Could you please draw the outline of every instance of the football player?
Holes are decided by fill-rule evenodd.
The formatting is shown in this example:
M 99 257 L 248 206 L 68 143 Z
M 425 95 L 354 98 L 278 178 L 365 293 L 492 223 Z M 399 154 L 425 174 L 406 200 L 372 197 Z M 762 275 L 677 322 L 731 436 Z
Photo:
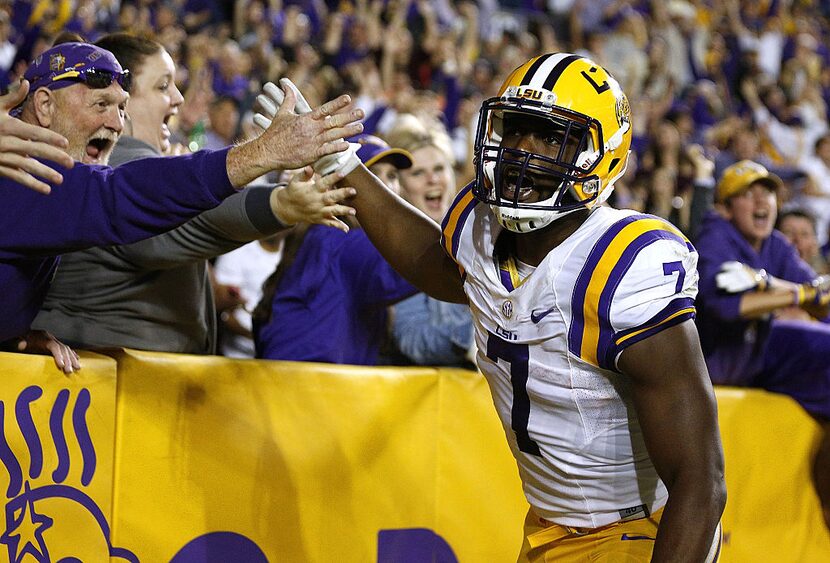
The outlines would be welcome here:
M 602 206 L 626 168 L 632 134 L 629 104 L 618 83 L 601 66 L 579 55 L 555 53 L 534 58 L 513 71 L 495 97 L 482 103 L 475 147 L 477 178 L 458 194 L 439 231 L 431 220 L 397 197 L 360 165 L 344 179 L 359 191 L 352 203 L 369 237 L 392 265 L 415 285 L 438 299 L 469 303 L 474 318 L 479 368 L 486 377 L 530 504 L 520 561 L 715 561 L 722 541 L 719 521 L 725 504 L 724 467 L 714 397 L 693 320 L 698 278 L 696 250 L 676 228 L 660 218 Z

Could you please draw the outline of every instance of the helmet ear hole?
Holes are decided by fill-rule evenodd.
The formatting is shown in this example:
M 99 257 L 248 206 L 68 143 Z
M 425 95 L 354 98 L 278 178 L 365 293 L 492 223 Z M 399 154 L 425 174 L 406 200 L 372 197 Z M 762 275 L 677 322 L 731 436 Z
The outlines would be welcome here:
M 609 171 L 613 171 L 617 166 L 619 164 L 620 160 L 619 158 L 614 158 L 611 162 L 609 167 Z
M 594 179 L 586 180 L 583 184 L 582 188 L 583 192 L 587 195 L 593 195 L 599 192 L 600 186 L 600 181 L 595 178 Z

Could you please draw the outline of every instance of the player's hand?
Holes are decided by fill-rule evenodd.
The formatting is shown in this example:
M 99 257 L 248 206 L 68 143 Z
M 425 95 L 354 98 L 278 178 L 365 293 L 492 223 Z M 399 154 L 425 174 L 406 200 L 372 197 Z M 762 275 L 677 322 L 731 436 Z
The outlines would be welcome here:
M 264 130 L 268 129 L 277 112 L 284 102 L 285 95 L 281 89 L 271 82 L 267 82 L 263 87 L 262 93 L 255 97 L 262 111 L 255 114 L 253 118 L 254 123 Z M 294 91 L 296 99 L 294 112 L 301 115 L 313 111 L 308 103 L 293 83 L 288 79 L 283 79 L 279 82 Z
M 52 168 L 35 159 L 40 158 L 52 161 L 66 168 L 71 168 L 75 161 L 63 150 L 69 145 L 66 138 L 45 128 L 30 124 L 9 115 L 9 111 L 25 100 L 29 90 L 29 82 L 24 80 L 16 90 L 0 97 L 0 176 L 5 176 L 31 189 L 46 194 L 50 193 L 52 187 L 37 178 L 41 178 L 53 184 L 62 184 L 63 176 Z
M 39 330 L 30 330 L 27 334 L 19 339 L 17 345 L 17 351 L 27 353 L 36 354 L 51 355 L 57 367 L 66 374 L 70 374 L 81 369 L 79 358 L 76 352 L 66 345 L 59 341 L 52 335 L 48 332 Z
M 311 167 L 306 167 L 293 175 L 287 186 L 277 188 L 272 192 L 271 201 L 272 211 L 280 222 L 286 225 L 291 225 L 301 222 L 321 224 L 336 228 L 348 233 L 348 226 L 338 216 L 355 215 L 354 209 L 339 202 L 357 194 L 353 187 L 332 189 L 345 175 L 341 170 L 322 177 L 316 174 Z
M 770 278 L 764 269 L 756 270 L 738 261 L 730 261 L 724 263 L 716 277 L 716 283 L 718 288 L 729 293 L 740 293 L 752 289 L 763 291 L 769 288 Z
M 256 99 L 262 111 L 261 113 L 255 113 L 253 120 L 255 124 L 264 130 L 268 129 L 285 102 L 287 93 L 292 92 L 295 99 L 294 112 L 301 115 L 307 114 L 313 111 L 298 88 L 287 77 L 280 80 L 281 89 L 271 82 L 265 83 L 262 93 L 258 95 Z M 346 175 L 354 169 L 360 162 L 356 154 L 360 146 L 354 143 L 349 143 L 349 147 L 344 151 L 322 157 L 313 164 L 314 170 L 322 176 L 326 176 L 335 171 L 341 171 Z M 333 119 L 328 116 L 324 119 Z
M 284 99 L 267 130 L 257 140 L 260 144 L 265 143 L 269 153 L 276 156 L 276 169 L 297 169 L 311 163 L 316 163 L 325 157 L 346 151 L 351 148 L 343 138 L 361 133 L 363 126 L 359 121 L 364 115 L 361 109 L 349 109 L 351 98 L 346 94 L 302 115 L 295 114 L 295 107 L 298 101 L 295 94 L 296 90 L 286 86 Z M 301 101 L 299 105 L 303 107 L 308 103 Z M 338 154 L 334 159 L 339 160 Z

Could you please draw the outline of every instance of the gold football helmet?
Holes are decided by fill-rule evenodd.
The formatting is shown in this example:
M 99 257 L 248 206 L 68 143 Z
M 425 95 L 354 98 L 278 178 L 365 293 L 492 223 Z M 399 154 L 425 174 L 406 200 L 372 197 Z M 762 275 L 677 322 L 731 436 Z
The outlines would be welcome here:
M 586 57 L 565 53 L 555 53 L 533 58 L 512 72 L 500 88 L 498 97 L 485 100 L 480 111 L 475 147 L 477 178 L 473 192 L 478 199 L 490 204 L 499 222 L 513 232 L 526 232 L 542 228 L 558 218 L 577 210 L 596 207 L 606 200 L 612 192 L 614 182 L 625 173 L 632 136 L 630 104 L 616 80 L 603 68 Z M 545 152 L 524 150 L 530 145 L 520 140 L 529 136 L 536 138 L 535 147 L 544 142 Z

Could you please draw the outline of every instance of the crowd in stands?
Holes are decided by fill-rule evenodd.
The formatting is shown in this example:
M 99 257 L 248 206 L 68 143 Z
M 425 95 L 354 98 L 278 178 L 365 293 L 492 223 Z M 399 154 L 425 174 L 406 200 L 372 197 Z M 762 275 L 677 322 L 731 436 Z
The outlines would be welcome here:
M 219 148 L 257 134 L 252 119 L 263 83 L 290 77 L 313 106 L 347 92 L 365 112 L 364 130 L 399 146 L 394 134 L 414 120 L 427 136 L 437 138 L 454 171 L 454 191 L 473 179 L 472 141 L 481 100 L 494 95 L 502 78 L 520 63 L 542 52 L 568 51 L 590 56 L 615 74 L 630 99 L 635 137 L 628 173 L 618 182 L 610 203 L 666 217 L 694 240 L 706 212 L 713 204 L 715 183 L 728 166 L 746 158 L 762 164 L 783 179 L 780 201 L 782 221 L 812 233 L 814 242 L 796 242 L 802 255 L 820 274 L 826 271 L 830 222 L 830 134 L 826 120 L 830 95 L 829 2 L 822 0 L 487 0 L 452 2 L 445 0 L 235 0 L 1 0 L 0 5 L 0 87 L 17 82 L 33 58 L 51 45 L 58 33 L 70 31 L 91 42 L 113 32 L 123 31 L 159 42 L 171 56 L 183 100 L 167 119 L 173 151 Z M 215 283 L 217 307 L 226 332 L 248 334 L 251 326 L 238 327 L 237 313 L 255 309 L 258 291 L 247 289 L 244 301 L 237 290 L 248 281 L 230 274 Z M 257 281 L 276 267 L 282 242 L 260 243 L 259 257 L 272 263 L 259 269 Z M 425 194 L 425 206 L 446 206 L 441 190 Z M 796 241 L 801 240 L 795 227 L 781 228 Z M 281 179 L 272 175 L 259 181 L 272 183 Z
M 52 41 L 57 31 L 70 30 L 93 42 L 104 33 L 122 30 L 159 40 L 173 57 L 186 100 L 176 121 L 174 138 L 191 148 L 215 147 L 252 132 L 246 127 L 255 97 L 264 82 L 289 77 L 313 105 L 345 92 L 352 94 L 367 113 L 366 133 L 387 134 L 399 114 L 408 113 L 451 136 L 458 186 L 472 179 L 470 139 L 481 100 L 492 95 L 508 71 L 535 54 L 565 50 L 587 55 L 615 72 L 631 102 L 634 117 L 636 164 L 616 190 L 614 203 L 667 217 L 684 230 L 691 230 L 694 175 L 689 150 L 697 144 L 716 164 L 716 177 L 730 163 L 749 157 L 769 167 L 788 182 L 790 200 L 816 217 L 820 245 L 828 242 L 827 161 L 817 143 L 825 131 L 830 90 L 830 51 L 826 46 L 830 3 L 817 0 L 670 0 L 533 0 L 449 2 L 445 0 L 393 1 L 253 0 L 63 0 L 5 1 L 0 19 L 0 86 L 19 78 L 29 60 Z

